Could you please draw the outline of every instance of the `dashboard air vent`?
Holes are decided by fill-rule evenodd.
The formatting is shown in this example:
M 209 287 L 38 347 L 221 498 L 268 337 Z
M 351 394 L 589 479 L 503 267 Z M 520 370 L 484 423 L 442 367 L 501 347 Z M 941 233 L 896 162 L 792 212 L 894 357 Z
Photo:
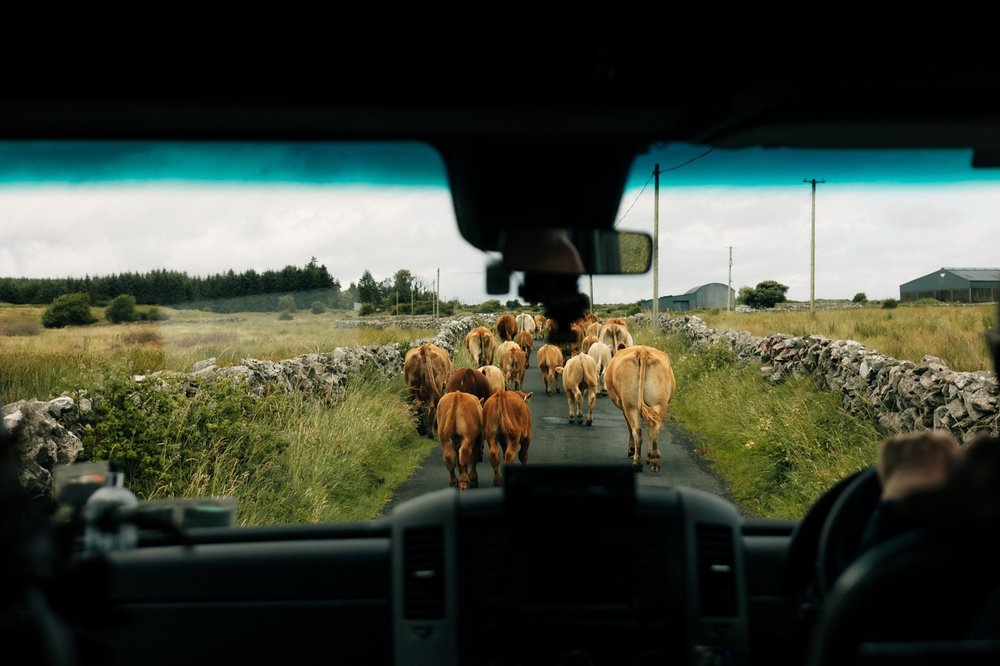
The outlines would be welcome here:
M 408 528 L 404 534 L 403 574 L 404 578 L 404 617 L 408 619 L 439 619 L 444 617 L 445 590 L 444 571 L 444 536 L 442 527 Z
M 730 526 L 715 524 L 699 523 L 696 527 L 696 532 L 698 567 L 698 581 L 701 615 L 707 617 L 731 617 L 738 614 L 733 538 Z

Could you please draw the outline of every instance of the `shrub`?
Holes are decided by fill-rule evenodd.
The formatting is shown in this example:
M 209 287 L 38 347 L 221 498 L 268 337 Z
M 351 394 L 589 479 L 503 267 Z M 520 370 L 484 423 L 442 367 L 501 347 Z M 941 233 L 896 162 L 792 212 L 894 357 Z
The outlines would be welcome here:
M 852 303 L 866 303 L 868 299 L 864 292 L 857 292 L 852 299 Z
M 479 307 L 479 311 L 485 313 L 493 313 L 501 311 L 502 307 L 500 301 L 496 299 L 490 299 L 481 303 Z
M 633 304 L 628 306 L 626 310 L 626 316 L 630 316 L 635 315 L 641 313 L 641 307 L 637 304 Z
M 505 304 L 506 308 L 510 310 L 514 310 L 522 308 L 522 306 L 518 299 L 507 300 Z
M 136 313 L 138 321 L 163 321 L 169 319 L 169 316 L 165 313 L 161 311 L 155 305 L 141 310 L 137 309 Z
M 45 328 L 61 328 L 74 325 L 87 325 L 96 323 L 97 319 L 92 314 L 90 310 L 91 302 L 89 294 L 81 292 L 77 293 L 65 294 L 54 299 L 52 304 L 45 310 L 42 316 L 42 323 Z
M 898 307 L 898 300 L 891 298 L 885 299 L 882 303 L 881 307 L 887 309 L 892 309 Z
M 374 306 L 370 303 L 363 303 L 360 309 L 359 314 L 361 316 L 366 316 L 370 315 L 374 313 Z
M 290 311 L 285 310 L 281 312 L 278 316 L 278 320 L 285 321 L 292 320 L 294 317 Z
M 238 470 L 259 469 L 286 447 L 273 417 L 276 406 L 268 395 L 257 399 L 233 379 L 204 383 L 192 394 L 185 378 L 163 378 L 135 383 L 127 373 L 105 377 L 99 399 L 94 399 L 94 410 L 84 418 L 85 433 L 80 461 L 116 459 L 123 461 L 126 484 L 142 499 L 180 496 L 194 473 L 215 474 L 215 461 L 223 454 L 238 461 Z
M 326 304 L 321 301 L 316 301 L 312 302 L 311 309 L 312 314 L 322 314 L 326 312 L 327 308 Z
M 296 309 L 296 303 L 293 295 L 287 294 L 278 298 L 277 302 L 279 310 L 288 311 L 290 312 Z
M 135 297 L 129 294 L 120 294 L 114 298 L 105 310 L 105 317 L 111 324 L 116 324 L 136 321 L 138 318 L 136 311 L 136 301 Z
M 750 307 L 758 309 L 773 308 L 776 304 L 787 301 L 786 294 L 789 287 L 772 280 L 766 280 L 757 284 L 755 288 L 745 286 L 740 289 L 738 297 L 738 301 Z

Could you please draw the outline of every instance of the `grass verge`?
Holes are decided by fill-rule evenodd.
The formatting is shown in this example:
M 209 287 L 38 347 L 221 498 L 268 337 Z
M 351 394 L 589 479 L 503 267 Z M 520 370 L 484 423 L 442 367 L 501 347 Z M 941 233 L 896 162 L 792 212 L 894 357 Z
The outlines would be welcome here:
M 693 352 L 680 335 L 652 335 L 648 330 L 635 332 L 636 343 L 654 346 L 670 353 L 679 388 L 670 408 L 669 417 L 695 436 L 699 453 L 726 482 L 734 500 L 747 515 L 767 518 L 800 519 L 813 502 L 839 479 L 874 462 L 877 444 L 882 438 L 873 418 L 855 417 L 840 407 L 836 394 L 815 389 L 809 379 L 790 379 L 776 386 L 759 378 L 759 364 L 740 365 L 728 347 L 721 343 L 703 352 Z

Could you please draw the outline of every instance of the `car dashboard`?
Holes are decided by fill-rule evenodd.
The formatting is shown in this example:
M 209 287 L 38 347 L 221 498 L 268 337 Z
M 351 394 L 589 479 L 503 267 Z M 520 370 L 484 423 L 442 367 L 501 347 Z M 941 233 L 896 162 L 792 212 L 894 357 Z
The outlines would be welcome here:
M 365 524 L 275 528 L 191 530 L 189 543 L 148 535 L 138 548 L 116 550 L 80 564 L 90 568 L 88 599 L 101 600 L 102 612 L 76 614 L 83 663 L 290 663 L 327 653 L 336 663 L 403 664 L 743 664 L 751 662 L 750 617 L 754 608 L 744 543 L 744 520 L 733 505 L 709 493 L 686 487 L 638 487 L 629 467 L 538 466 L 509 468 L 503 488 L 436 491 L 398 505 L 390 516 Z M 789 536 L 781 530 L 768 547 L 781 549 Z

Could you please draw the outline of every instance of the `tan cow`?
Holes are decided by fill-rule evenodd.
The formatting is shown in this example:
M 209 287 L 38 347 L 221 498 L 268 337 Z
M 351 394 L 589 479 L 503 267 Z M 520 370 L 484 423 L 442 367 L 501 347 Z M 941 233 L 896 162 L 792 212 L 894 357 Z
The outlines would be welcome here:
M 586 336 L 593 336 L 596 338 L 599 336 L 602 324 L 598 322 L 592 322 L 587 324 L 585 328 L 585 332 Z
M 438 432 L 445 464 L 449 474 L 449 485 L 464 490 L 473 487 L 478 487 L 477 463 L 482 460 L 483 452 L 482 432 L 483 422 L 483 413 L 480 399 L 470 393 L 462 391 L 451 391 L 442 396 L 439 402 L 436 415 Z M 455 473 L 456 461 L 459 469 L 458 478 Z
M 601 342 L 597 342 L 592 345 L 587 353 L 594 359 L 597 365 L 601 389 L 598 395 L 607 395 L 606 375 L 606 371 L 612 357 L 610 350 L 607 344 Z
M 473 329 L 467 334 L 465 342 L 471 360 L 474 365 L 479 366 L 485 365 L 491 362 L 493 357 L 495 342 L 492 332 L 488 327 L 480 326 Z
M 616 355 L 619 350 L 633 346 L 633 339 L 626 327 L 616 323 L 606 323 L 601 330 L 599 341 L 603 342 L 608 345 L 611 350 L 612 356 Z
M 527 360 L 527 356 L 516 342 L 504 342 L 498 349 L 498 359 L 497 364 L 504 376 L 506 390 L 520 390 L 524 379 Z
M 556 392 L 559 392 L 558 382 L 555 381 L 555 376 L 558 368 L 562 367 L 564 362 L 562 352 L 556 345 L 546 344 L 539 348 L 537 355 L 537 360 L 544 384 L 547 396 L 551 396 L 553 385 L 555 385 Z
M 658 435 L 671 400 L 676 391 L 676 382 L 670 359 L 667 353 L 650 346 L 638 345 L 620 350 L 612 359 L 606 372 L 607 390 L 613 404 L 622 410 L 629 432 L 628 456 L 633 457 L 632 466 L 635 471 L 642 471 L 642 422 L 646 424 L 649 439 L 647 461 L 652 471 L 658 472 L 661 465 L 661 456 L 658 445 Z
M 486 378 L 490 386 L 491 394 L 500 390 L 504 390 L 505 386 L 503 372 L 498 366 L 490 364 L 479 368 L 478 369 Z
M 404 375 L 418 418 L 418 432 L 431 438 L 435 438 L 436 421 L 435 412 L 437 404 L 444 392 L 445 387 L 452 370 L 452 362 L 447 352 L 442 348 L 432 343 L 425 343 L 407 351 L 404 360 Z
M 492 395 L 483 405 L 483 438 L 488 448 L 488 456 L 494 472 L 493 486 L 501 486 L 501 477 L 499 468 L 500 456 L 502 451 L 505 464 L 513 464 L 516 458 L 523 464 L 527 463 L 528 451 L 531 440 L 531 414 L 527 404 L 533 393 L 529 392 L 503 390 Z
M 533 338 L 536 326 L 534 318 L 529 313 L 519 313 L 515 318 L 518 333 L 525 332 L 529 333 Z
M 614 324 L 619 325 L 627 329 L 627 320 L 623 318 L 609 318 L 604 324 Z
M 581 342 L 580 347 L 580 354 L 587 354 L 592 344 L 598 341 L 597 337 L 593 335 L 586 335 Z
M 573 423 L 575 418 L 581 425 L 583 421 L 583 391 L 587 391 L 588 413 L 585 425 L 591 426 L 593 422 L 593 413 L 598 385 L 598 372 L 597 365 L 593 358 L 586 354 L 581 353 L 567 360 L 564 366 L 555 370 L 561 375 L 569 409 L 569 424 Z
M 539 314 L 540 315 L 534 315 L 535 326 L 536 324 L 535 335 L 536 339 L 541 339 L 545 337 L 547 333 L 547 318 Z
M 530 355 L 532 351 L 534 339 L 531 333 L 524 331 L 519 331 L 515 337 L 515 341 L 526 355 L 525 368 L 530 367 Z
M 496 322 L 496 328 L 501 341 L 512 341 L 517 331 L 517 324 L 514 315 L 508 313 L 498 316 Z

